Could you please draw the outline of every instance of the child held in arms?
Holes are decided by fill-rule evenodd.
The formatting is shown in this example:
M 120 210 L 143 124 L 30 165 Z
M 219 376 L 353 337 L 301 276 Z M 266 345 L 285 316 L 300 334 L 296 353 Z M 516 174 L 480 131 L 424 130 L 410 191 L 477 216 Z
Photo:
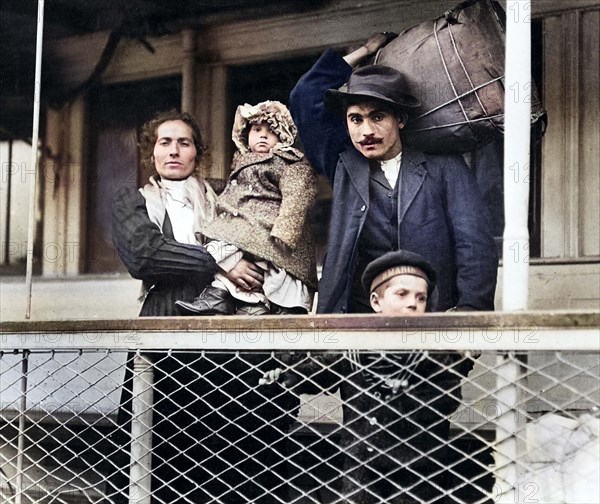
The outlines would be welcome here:
M 217 273 L 211 285 L 205 288 L 193 302 L 176 301 L 178 313 L 185 315 L 227 315 L 302 314 L 310 311 L 317 283 L 314 248 L 308 213 L 316 194 L 316 175 L 302 152 L 293 146 L 297 135 L 297 129 L 286 106 L 277 101 L 264 101 L 254 106 L 247 104 L 238 106 L 235 116 L 232 138 L 237 148 L 233 158 L 230 175 L 224 190 L 217 199 L 215 219 L 201 229 L 204 236 L 211 240 L 206 246 L 223 272 L 230 271 L 242 257 L 251 261 L 258 267 L 253 272 L 262 284 L 262 289 L 243 289 L 232 282 L 221 273 Z

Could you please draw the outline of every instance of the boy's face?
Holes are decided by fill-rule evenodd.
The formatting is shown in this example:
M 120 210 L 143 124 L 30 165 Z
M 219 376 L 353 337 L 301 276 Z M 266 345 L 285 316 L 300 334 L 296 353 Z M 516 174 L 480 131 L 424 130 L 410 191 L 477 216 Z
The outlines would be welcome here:
M 358 151 L 368 159 L 380 161 L 392 159 L 402 151 L 400 132 L 404 125 L 393 110 L 377 101 L 369 101 L 349 106 L 346 112 L 347 128 L 353 144 Z
M 250 151 L 254 153 L 267 153 L 279 142 L 279 138 L 271 129 L 267 122 L 262 122 L 258 124 L 251 124 L 248 135 L 248 146 Z
M 426 310 L 428 286 L 426 281 L 423 278 L 412 275 L 404 274 L 393 277 L 375 291 L 370 294 L 370 302 L 374 311 L 383 315 L 392 316 L 419 316 L 424 314 Z

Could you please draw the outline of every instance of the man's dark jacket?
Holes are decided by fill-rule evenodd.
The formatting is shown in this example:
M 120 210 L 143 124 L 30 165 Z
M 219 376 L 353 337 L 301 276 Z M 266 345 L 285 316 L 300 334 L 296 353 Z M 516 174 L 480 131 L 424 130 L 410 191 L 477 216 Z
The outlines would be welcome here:
M 488 212 L 483 203 L 473 175 L 461 157 L 430 155 L 404 147 L 402 155 L 398 211 L 398 248 L 420 253 L 434 267 L 438 275 L 437 311 L 443 311 L 456 306 L 460 309 L 493 310 L 498 261 L 494 240 L 490 233 Z M 359 239 L 369 208 L 369 162 L 352 146 L 345 125 L 345 119 L 326 110 L 322 104 L 326 89 L 338 88 L 348 81 L 352 68 L 332 50 L 327 50 L 298 83 L 290 95 L 290 109 L 299 131 L 305 154 L 317 172 L 326 176 L 332 185 L 333 201 L 327 252 L 318 292 L 318 313 L 343 313 L 349 311 Z

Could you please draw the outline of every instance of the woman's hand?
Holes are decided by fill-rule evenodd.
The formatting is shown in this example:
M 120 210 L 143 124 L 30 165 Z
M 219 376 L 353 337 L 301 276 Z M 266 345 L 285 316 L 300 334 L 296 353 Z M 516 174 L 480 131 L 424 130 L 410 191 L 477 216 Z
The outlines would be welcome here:
M 263 272 L 256 264 L 245 259 L 241 259 L 229 272 L 225 273 L 226 277 L 241 289 L 247 291 L 253 291 L 261 289 L 264 281 Z

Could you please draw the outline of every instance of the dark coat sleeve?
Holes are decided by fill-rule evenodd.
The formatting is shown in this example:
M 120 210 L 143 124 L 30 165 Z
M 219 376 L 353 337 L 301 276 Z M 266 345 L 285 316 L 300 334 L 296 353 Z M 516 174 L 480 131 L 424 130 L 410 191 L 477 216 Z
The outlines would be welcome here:
M 200 284 L 208 283 L 216 271 L 216 264 L 213 258 L 203 247 L 180 243 L 175 240 L 165 237 L 156 224 L 152 223 L 148 216 L 143 196 L 136 190 L 128 188 L 118 192 L 113 202 L 112 213 L 112 230 L 113 242 L 120 257 L 132 277 L 151 283 L 162 281 L 172 282 L 177 280 L 194 281 Z
M 279 354 L 278 357 L 286 367 L 279 381 L 288 389 L 292 390 L 296 394 L 318 394 L 322 392 L 333 393 L 338 389 L 346 377 L 350 374 L 349 362 L 343 353 L 336 352 L 316 353 L 311 356 L 303 352 L 295 353 Z
M 290 94 L 290 111 L 297 126 L 305 155 L 315 170 L 329 179 L 332 184 L 339 154 L 345 150 L 349 143 L 349 139 L 343 117 L 327 111 L 324 106 L 324 98 L 326 89 L 337 89 L 346 83 L 353 69 L 336 53 L 329 48 L 318 60 L 313 66 L 298 82 Z
M 446 189 L 447 220 L 454 239 L 455 259 L 457 272 L 456 281 L 459 297 L 457 305 L 458 310 L 472 309 L 477 310 L 494 310 L 494 301 L 497 278 L 498 259 L 496 247 L 491 231 L 491 219 L 488 210 L 483 201 L 474 176 L 461 158 L 452 156 L 443 171 Z

